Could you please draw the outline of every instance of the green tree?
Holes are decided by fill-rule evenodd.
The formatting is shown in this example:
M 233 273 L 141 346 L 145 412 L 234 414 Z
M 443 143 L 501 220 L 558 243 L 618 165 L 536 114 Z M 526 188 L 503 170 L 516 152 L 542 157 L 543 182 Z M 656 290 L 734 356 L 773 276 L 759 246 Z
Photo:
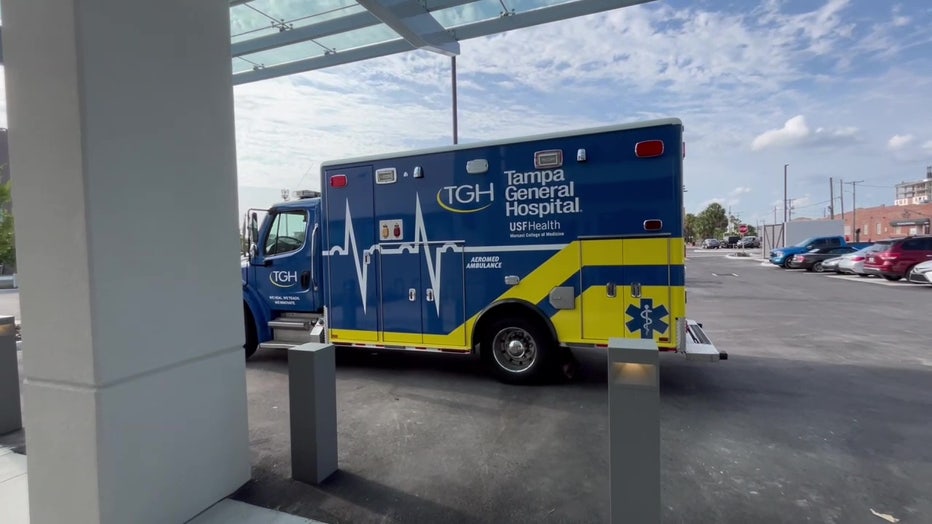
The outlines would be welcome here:
M 11 267 L 15 267 L 16 257 L 14 230 L 14 222 L 12 214 L 8 212 L 4 209 L 0 208 L 0 263 L 7 268 Z M 11 180 L 4 184 L 0 184 L 0 206 L 6 205 L 11 199 Z M 0 166 L 1 171 L 7 166 Z
M 695 214 L 689 213 L 685 215 L 684 230 L 684 235 L 686 242 L 696 243 L 700 240 L 697 236 L 696 231 L 696 222 L 697 218 Z
M 695 233 L 702 238 L 721 238 L 728 226 L 729 221 L 725 210 L 719 203 L 712 203 L 704 210 L 696 216 Z

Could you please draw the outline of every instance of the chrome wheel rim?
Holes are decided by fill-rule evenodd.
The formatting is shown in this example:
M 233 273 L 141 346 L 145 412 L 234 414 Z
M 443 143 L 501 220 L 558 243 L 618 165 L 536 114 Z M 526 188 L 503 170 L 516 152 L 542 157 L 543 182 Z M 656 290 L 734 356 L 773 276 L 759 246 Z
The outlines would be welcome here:
M 538 352 L 538 345 L 529 332 L 521 328 L 509 327 L 498 332 L 493 339 L 492 344 L 493 355 L 497 364 L 503 369 L 512 373 L 523 373 L 530 369 L 536 360 Z

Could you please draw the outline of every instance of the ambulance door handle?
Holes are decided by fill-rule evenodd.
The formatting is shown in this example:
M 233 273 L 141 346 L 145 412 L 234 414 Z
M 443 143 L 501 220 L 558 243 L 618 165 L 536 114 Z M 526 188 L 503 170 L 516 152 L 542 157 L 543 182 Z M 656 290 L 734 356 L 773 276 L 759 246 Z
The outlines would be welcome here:
M 426 299 L 429 303 L 434 301 L 434 294 L 433 289 L 427 289 L 426 292 Z
M 610 282 L 606 284 L 606 288 L 607 296 L 610 298 L 615 298 L 617 293 L 617 287 L 615 283 L 614 282 Z
M 631 296 L 634 298 L 640 298 L 641 296 L 641 284 L 637 282 L 632 282 L 631 287 Z
M 416 289 L 414 288 L 410 288 L 408 294 L 408 299 L 413 302 L 416 301 Z

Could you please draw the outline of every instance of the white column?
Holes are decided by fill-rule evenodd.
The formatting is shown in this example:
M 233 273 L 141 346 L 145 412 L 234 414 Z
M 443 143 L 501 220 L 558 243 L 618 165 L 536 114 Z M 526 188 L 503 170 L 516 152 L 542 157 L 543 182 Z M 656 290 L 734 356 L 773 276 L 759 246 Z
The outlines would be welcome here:
M 242 318 L 236 214 L 236 181 L 228 0 L 2 0 L 4 50 L 23 322 L 30 342 L 24 352 L 24 401 L 31 520 L 33 524 L 68 522 L 154 523 L 183 522 L 239 487 L 249 476 Z

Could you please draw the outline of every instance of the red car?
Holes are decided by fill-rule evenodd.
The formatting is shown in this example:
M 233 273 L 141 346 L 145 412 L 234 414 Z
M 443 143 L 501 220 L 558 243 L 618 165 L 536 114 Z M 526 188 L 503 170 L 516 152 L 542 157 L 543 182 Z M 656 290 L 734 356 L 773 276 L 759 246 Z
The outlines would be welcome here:
M 870 253 L 864 264 L 864 272 L 867 274 L 883 276 L 886 280 L 895 281 L 904 278 L 915 265 L 932 259 L 932 236 L 913 236 L 894 240 L 890 243 L 886 250 Z

